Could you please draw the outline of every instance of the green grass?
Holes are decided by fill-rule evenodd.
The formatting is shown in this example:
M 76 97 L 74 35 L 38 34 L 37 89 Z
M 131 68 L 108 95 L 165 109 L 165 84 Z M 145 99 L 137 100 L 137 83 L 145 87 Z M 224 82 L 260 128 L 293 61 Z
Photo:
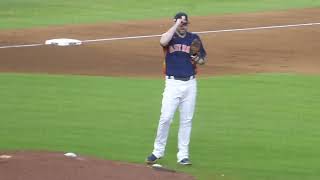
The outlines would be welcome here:
M 174 121 L 171 128 L 166 157 L 161 160 L 161 164 L 182 171 L 190 173 L 200 179 L 231 180 L 302 180 L 315 180 L 319 178 L 318 164 L 320 125 L 319 117 L 320 99 L 320 77 L 284 74 L 262 75 L 231 76 L 200 79 L 197 111 L 194 120 L 191 145 L 191 157 L 194 164 L 192 167 L 180 167 L 176 165 L 176 152 L 178 121 Z M 86 155 L 92 155 L 108 159 L 142 163 L 144 159 L 151 151 L 159 116 L 161 97 L 163 86 L 163 80 L 75 76 L 61 76 L 10 74 L 0 74 L 0 150 L 31 149 L 35 150 L 70 151 Z M 176 11 L 185 11 L 194 16 L 217 14 L 252 12 L 290 9 L 295 8 L 320 7 L 320 0 L 205 0 L 201 1 L 187 0 L 183 1 L 155 0 L 148 1 L 74 0 L 57 0 L 53 1 L 33 0 L 0 0 L 0 29 L 28 28 L 52 25 L 89 23 L 161 18 L 171 18 Z
M 197 15 L 220 14 L 229 13 L 253 12 L 262 11 L 279 10 L 295 8 L 316 7 L 320 7 L 320 1 L 316 0 L 230 0 L 203 0 L 195 2 L 194 0 L 175 1 L 169 0 L 125 0 L 121 1 L 107 0 L 57 0 L 53 1 L 33 0 L 0 0 L 0 28 L 4 29 L 13 28 L 23 28 L 39 26 L 44 26 L 62 24 L 73 24 L 118 21 L 137 19 L 170 18 L 178 11 L 185 11 L 194 16 Z
M 191 146 L 191 157 L 194 164 L 192 167 L 180 167 L 176 165 L 176 144 L 178 124 L 177 118 L 172 124 L 165 158 L 161 160 L 161 164 L 182 171 L 190 173 L 202 180 L 207 179 L 223 180 L 227 179 L 242 180 L 282 180 L 286 179 L 295 180 L 316 180 L 320 175 L 318 168 L 320 147 L 319 143 L 320 129 L 319 113 L 320 103 L 320 77 L 286 74 L 276 74 L 272 75 L 260 74 L 261 75 L 235 76 L 204 78 L 199 80 L 199 93 L 196 114 L 194 119 Z M 23 149 L 37 149 L 56 151 L 70 151 L 86 155 L 92 155 L 104 158 L 138 163 L 142 163 L 147 155 L 151 152 L 159 115 L 163 80 L 124 78 L 73 76 L 25 75 L 21 74 L 0 74 L 0 149 L 4 150 Z

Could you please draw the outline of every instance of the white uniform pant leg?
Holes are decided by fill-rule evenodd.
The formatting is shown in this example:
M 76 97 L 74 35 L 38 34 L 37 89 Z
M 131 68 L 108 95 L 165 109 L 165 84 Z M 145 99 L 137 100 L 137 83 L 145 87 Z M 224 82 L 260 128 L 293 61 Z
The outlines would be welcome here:
M 177 81 L 172 79 L 166 79 L 166 83 L 165 88 L 163 95 L 161 113 L 157 131 L 157 135 L 154 144 L 154 149 L 152 153 L 157 157 L 159 158 L 164 156 L 165 149 L 169 132 L 170 125 L 173 119 L 174 115 L 175 112 L 180 102 L 179 86 L 177 85 Z
M 194 113 L 196 100 L 197 88 L 197 84 L 196 79 L 195 79 L 188 81 L 186 84 L 187 88 L 181 100 L 179 109 L 180 113 L 180 123 L 178 135 L 178 149 L 177 158 L 178 162 L 185 158 L 189 158 L 189 148 L 190 138 L 192 126 L 192 120 Z

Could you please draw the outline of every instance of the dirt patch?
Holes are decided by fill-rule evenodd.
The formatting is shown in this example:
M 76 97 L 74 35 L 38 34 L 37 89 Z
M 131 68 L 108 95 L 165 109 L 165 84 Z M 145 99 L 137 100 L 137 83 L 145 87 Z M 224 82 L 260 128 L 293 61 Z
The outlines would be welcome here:
M 52 179 L 57 180 L 102 180 L 126 180 L 131 179 L 148 180 L 152 179 L 179 180 L 191 180 L 195 178 L 193 177 L 182 173 L 161 171 L 142 165 L 119 162 L 98 159 L 84 156 L 70 157 L 65 156 L 64 153 L 54 152 L 34 152 L 21 151 L 17 152 L 0 152 L 0 171 L 1 179 L 6 180 L 48 180 Z
M 200 68 L 200 75 L 238 74 L 264 72 L 320 73 L 320 50 L 320 25 L 311 26 L 249 31 L 202 34 L 202 38 L 208 53 L 208 64 Z M 116 76 L 145 76 L 162 77 L 162 70 L 163 54 L 159 44 L 159 38 L 136 39 L 89 43 L 75 47 L 53 47 L 47 46 L 4 49 L 0 49 L 0 72 L 46 73 L 59 74 L 74 74 Z M 0 46 L 16 44 L 43 43 L 46 39 L 61 38 L 73 38 L 83 40 L 116 37 L 161 34 L 169 28 L 172 22 L 169 20 L 135 21 L 107 24 L 79 25 L 53 27 L 21 30 L 0 31 Z M 200 31 L 241 28 L 316 22 L 320 22 L 320 8 L 308 9 L 235 15 L 190 17 L 191 22 L 190 31 Z

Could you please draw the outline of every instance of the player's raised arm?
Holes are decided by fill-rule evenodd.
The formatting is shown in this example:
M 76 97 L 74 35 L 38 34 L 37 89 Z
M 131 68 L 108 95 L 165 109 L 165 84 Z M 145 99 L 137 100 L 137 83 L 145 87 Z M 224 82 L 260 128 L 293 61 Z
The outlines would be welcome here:
M 183 15 L 182 18 L 177 19 L 175 22 L 175 23 L 166 33 L 162 34 L 160 41 L 161 46 L 165 47 L 166 46 L 167 46 L 170 41 L 171 40 L 173 36 L 176 31 L 177 27 L 183 22 L 185 21 L 185 17 Z

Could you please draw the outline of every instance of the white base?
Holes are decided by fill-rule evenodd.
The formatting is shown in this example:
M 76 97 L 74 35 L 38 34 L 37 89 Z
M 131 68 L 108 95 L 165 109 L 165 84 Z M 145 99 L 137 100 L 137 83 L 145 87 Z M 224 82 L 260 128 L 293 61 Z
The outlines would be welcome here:
M 163 166 L 159 164 L 158 164 L 153 164 L 152 167 L 158 167 L 159 168 Z
M 63 154 L 68 157 L 76 157 L 78 156 L 74 153 L 70 152 Z
M 45 43 L 46 45 L 50 45 L 65 46 L 76 45 L 80 45 L 83 43 L 79 40 L 73 39 L 61 38 L 60 39 L 56 39 L 46 40 Z

